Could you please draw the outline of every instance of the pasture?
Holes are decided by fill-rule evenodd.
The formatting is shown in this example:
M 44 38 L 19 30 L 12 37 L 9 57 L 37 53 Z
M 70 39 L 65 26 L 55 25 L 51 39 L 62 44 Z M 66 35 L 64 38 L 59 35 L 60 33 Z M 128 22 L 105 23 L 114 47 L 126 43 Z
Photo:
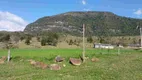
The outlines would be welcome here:
M 82 49 L 12 49 L 11 52 L 12 59 L 11 60 L 8 64 L 7 62 L 5 63 L 0 65 L 0 80 L 142 80 L 142 50 L 135 50 L 125 49 L 121 49 L 121 53 L 118 55 L 117 53 L 117 49 L 112 50 L 102 49 L 87 49 L 86 52 L 86 57 L 89 57 L 89 59 L 87 59 L 85 63 L 83 63 L 79 66 L 74 66 L 69 63 L 69 59 L 70 57 L 79 58 L 82 54 Z M 63 67 L 59 71 L 53 71 L 49 69 L 41 69 L 33 67 L 28 61 L 30 59 L 41 61 L 49 65 L 55 63 L 54 60 L 57 55 L 59 55 L 65 58 L 65 59 L 66 60 L 61 63 L 56 63 Z M 6 56 L 7 54 L 7 50 L 0 50 L 0 56 Z M 99 61 L 97 62 L 92 62 L 90 59 L 94 57 L 99 58 Z M 62 66 L 62 65 L 64 64 L 67 66 L 65 67 Z

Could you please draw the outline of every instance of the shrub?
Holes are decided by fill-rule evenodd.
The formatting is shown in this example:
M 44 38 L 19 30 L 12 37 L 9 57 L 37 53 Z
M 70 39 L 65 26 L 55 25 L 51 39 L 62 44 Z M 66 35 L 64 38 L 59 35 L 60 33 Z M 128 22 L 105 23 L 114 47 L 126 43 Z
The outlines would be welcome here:
M 47 32 L 49 33 L 45 33 L 47 34 L 45 35 L 46 34 L 42 35 L 41 45 L 44 46 L 47 44 L 48 45 L 56 46 L 58 42 L 58 38 L 59 38 L 58 34 L 51 32 Z
M 45 46 L 47 41 L 45 37 L 42 37 L 41 44 L 43 46 Z
M 0 42 L 6 42 L 10 40 L 10 35 L 9 34 L 5 34 L 7 35 L 3 35 L 0 39 Z
M 40 42 L 40 37 L 38 37 L 40 36 L 36 37 L 38 42 Z
M 30 39 L 26 39 L 25 44 L 30 45 Z
M 32 38 L 32 36 L 28 35 L 26 37 L 25 43 L 28 45 L 30 45 L 30 41 Z
M 70 38 L 69 45 L 72 45 L 73 44 L 73 40 L 71 39 Z
M 23 37 L 22 35 L 20 38 L 21 41 L 25 39 L 24 35 Z
M 88 37 L 87 40 L 87 42 L 92 43 L 93 41 L 92 37 Z

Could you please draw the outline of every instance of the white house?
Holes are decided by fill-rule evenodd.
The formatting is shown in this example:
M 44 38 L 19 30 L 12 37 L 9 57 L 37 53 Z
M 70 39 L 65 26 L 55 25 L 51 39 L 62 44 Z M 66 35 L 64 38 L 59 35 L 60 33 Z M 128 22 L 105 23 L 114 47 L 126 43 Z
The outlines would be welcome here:
M 94 44 L 94 48 L 99 48 L 110 49 L 114 49 L 114 46 L 110 44 L 106 44 L 96 43 L 98 44 Z

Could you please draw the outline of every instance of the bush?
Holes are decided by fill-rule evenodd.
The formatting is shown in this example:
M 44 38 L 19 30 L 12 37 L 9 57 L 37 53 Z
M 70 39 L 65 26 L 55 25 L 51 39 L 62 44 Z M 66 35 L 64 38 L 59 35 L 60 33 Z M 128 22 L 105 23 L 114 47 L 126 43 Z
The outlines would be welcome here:
M 25 44 L 30 45 L 30 40 L 28 39 L 26 39 Z
M 25 43 L 28 45 L 30 45 L 30 41 L 32 38 L 32 36 L 28 35 L 26 37 Z
M 92 43 L 93 41 L 92 37 L 88 37 L 87 40 L 87 42 Z
M 47 34 L 42 36 L 41 45 L 44 46 L 47 44 L 48 45 L 56 46 L 58 42 L 58 38 L 59 38 L 58 34 L 51 32 L 47 32 L 49 33 L 45 33 Z
M 54 40 L 52 45 L 55 46 L 57 46 L 58 41 L 56 40 Z
M 73 40 L 71 39 L 70 38 L 69 45 L 72 45 L 73 44 Z
M 24 38 L 26 37 L 22 36 L 20 38 L 21 41 L 25 39 Z
M 40 36 L 36 37 L 38 42 L 40 42 L 40 37 L 38 37 Z
M 0 37 L 0 42 L 6 42 L 10 40 L 10 35 L 9 34 L 5 34 L 7 35 L 2 35 L 4 36 Z
M 99 42 L 101 43 L 105 43 L 105 41 L 103 37 L 100 37 Z
M 43 46 L 45 46 L 47 41 L 45 37 L 42 37 L 41 44 Z

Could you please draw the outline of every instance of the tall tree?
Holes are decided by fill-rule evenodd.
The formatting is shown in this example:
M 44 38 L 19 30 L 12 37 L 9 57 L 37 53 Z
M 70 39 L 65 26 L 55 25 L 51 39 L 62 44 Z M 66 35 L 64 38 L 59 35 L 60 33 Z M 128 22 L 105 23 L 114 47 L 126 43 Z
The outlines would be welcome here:
M 5 45 L 6 49 L 8 49 L 8 53 L 7 60 L 9 63 L 11 56 L 11 50 L 9 49 L 14 48 L 15 48 L 15 44 L 20 40 L 19 36 L 18 36 L 14 34 L 8 33 L 6 33 L 0 36 L 0 42 L 3 42 Z
M 6 47 L 8 50 L 8 58 L 7 56 L 8 60 L 7 58 L 8 63 L 10 60 L 10 35 L 8 34 L 4 34 L 6 35 L 2 34 L 4 35 L 0 38 L 0 41 L 5 43 Z

